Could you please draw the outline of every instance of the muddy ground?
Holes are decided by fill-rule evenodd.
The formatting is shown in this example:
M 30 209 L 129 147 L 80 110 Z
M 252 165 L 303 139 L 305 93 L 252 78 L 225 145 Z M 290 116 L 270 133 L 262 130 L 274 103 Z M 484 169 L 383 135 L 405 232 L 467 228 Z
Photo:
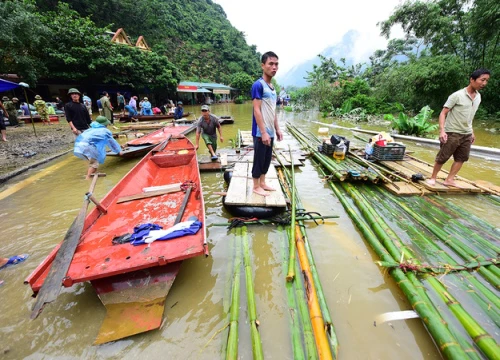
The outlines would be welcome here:
M 33 126 L 26 124 L 20 127 L 15 128 L 7 125 L 7 142 L 0 141 L 0 179 L 11 172 L 26 166 L 29 166 L 50 157 L 72 149 L 74 142 L 74 137 L 67 122 L 63 119 L 59 124 L 47 125 L 35 124 L 37 137 L 34 133 Z

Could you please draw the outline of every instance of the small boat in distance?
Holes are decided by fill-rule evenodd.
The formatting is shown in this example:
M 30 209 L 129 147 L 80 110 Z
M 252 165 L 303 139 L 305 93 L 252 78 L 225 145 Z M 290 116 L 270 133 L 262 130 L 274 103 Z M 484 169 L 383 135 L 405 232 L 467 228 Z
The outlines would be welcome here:
M 121 157 L 128 158 L 142 156 L 147 153 L 160 143 L 166 140 L 170 135 L 175 136 L 181 134 L 186 135 L 195 129 L 195 127 L 187 125 L 179 125 L 173 126 L 169 125 L 157 130 L 137 139 L 134 139 L 126 143 L 127 147 L 123 149 Z M 108 152 L 107 155 L 112 156 L 119 156 L 119 154 L 114 152 Z
M 159 121 L 169 119 L 173 119 L 175 115 L 171 114 L 159 114 L 157 115 L 137 115 L 132 117 L 126 116 L 118 116 L 120 122 L 130 122 L 135 121 L 132 119 L 136 119 L 141 122 L 144 121 Z M 187 117 L 191 115 L 190 111 L 186 113 L 184 113 L 183 117 Z
M 233 124 L 234 122 L 234 118 L 231 116 L 220 116 L 219 119 L 220 124 L 222 125 L 229 124 Z

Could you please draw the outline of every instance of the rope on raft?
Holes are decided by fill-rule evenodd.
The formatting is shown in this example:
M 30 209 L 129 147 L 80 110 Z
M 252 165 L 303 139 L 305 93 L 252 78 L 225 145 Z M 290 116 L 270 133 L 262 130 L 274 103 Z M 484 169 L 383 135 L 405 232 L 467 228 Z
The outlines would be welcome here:
M 229 221 L 228 230 L 237 227 L 248 225 L 249 223 L 254 224 L 258 224 L 262 225 L 271 223 L 277 225 L 282 225 L 282 226 L 291 224 L 291 210 L 288 210 L 281 214 L 266 220 L 262 220 L 258 218 L 254 217 L 251 218 L 237 217 L 230 218 Z M 309 219 L 315 222 L 316 225 L 320 225 L 317 221 L 319 217 L 323 224 L 325 220 L 321 214 L 317 212 L 308 212 L 303 209 L 297 209 L 296 213 L 296 217 L 299 217 Z M 316 218 L 313 216 L 316 215 Z
M 406 272 L 411 272 L 431 274 L 445 274 L 454 272 L 465 271 L 473 271 L 478 269 L 483 266 L 494 265 L 499 265 L 499 260 L 492 258 L 490 259 L 486 259 L 486 261 L 480 261 L 456 265 L 447 264 L 436 266 L 437 265 L 421 264 L 422 265 L 415 264 L 410 261 L 405 261 L 400 263 L 392 262 L 377 261 L 376 264 L 383 267 L 392 268 L 398 268 Z

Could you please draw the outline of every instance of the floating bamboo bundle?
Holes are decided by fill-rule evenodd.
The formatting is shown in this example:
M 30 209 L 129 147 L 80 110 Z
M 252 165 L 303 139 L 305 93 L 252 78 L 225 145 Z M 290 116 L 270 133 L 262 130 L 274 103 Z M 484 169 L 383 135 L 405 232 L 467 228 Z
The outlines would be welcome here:
M 243 240 L 244 262 L 247 297 L 248 312 L 251 335 L 253 354 L 253 360 L 260 360 L 264 359 L 262 345 L 258 327 L 257 312 L 255 302 L 255 296 L 253 284 L 252 272 L 250 259 L 248 239 L 246 226 L 243 226 L 236 229 L 241 235 Z
M 368 167 L 365 164 L 354 161 L 348 154 L 343 161 L 337 161 L 331 157 L 324 154 L 318 151 L 317 147 L 321 140 L 314 136 L 308 138 L 292 125 L 287 125 L 288 129 L 296 138 L 300 143 L 304 147 L 310 152 L 312 156 L 326 168 L 331 175 L 340 181 L 368 181 L 376 183 L 380 180 L 379 174 Z
M 302 271 L 305 281 L 308 285 L 306 293 L 309 309 L 309 313 L 315 337 L 316 345 L 320 359 L 327 359 L 332 358 L 332 349 L 334 358 L 337 358 L 338 352 L 338 343 L 328 307 L 327 307 L 322 288 L 309 245 L 303 224 L 303 222 L 299 222 L 300 226 L 296 225 L 296 239 L 295 243 L 298 251 Z M 278 175 L 285 191 L 290 198 L 292 196 L 296 198 L 297 206 L 295 202 L 291 202 L 296 206 L 302 207 L 300 200 L 296 194 L 290 190 L 290 185 L 295 182 L 291 179 L 287 169 L 283 168 L 284 172 L 280 168 Z M 288 175 L 286 180 L 283 172 Z
M 241 242 L 241 232 L 236 232 L 235 239 L 235 255 L 233 273 L 233 284 L 231 300 L 230 315 L 229 332 L 226 351 L 226 359 L 234 360 L 238 360 L 238 343 L 239 339 L 238 335 L 239 317 L 240 289 L 240 279 L 241 257 L 241 250 L 240 246 Z
M 393 241 L 394 234 L 386 233 L 387 229 L 375 210 L 370 209 L 370 204 L 350 184 L 340 183 L 346 189 L 355 201 L 359 209 L 367 221 L 360 219 L 358 214 L 354 212 L 342 194 L 333 183 L 329 182 L 331 187 L 338 197 L 351 217 L 356 223 L 374 249 L 382 259 L 392 257 L 396 262 L 405 257 L 414 263 L 419 265 L 419 259 L 415 259 L 413 253 L 401 241 L 397 242 Z M 498 345 L 491 337 L 459 303 L 435 277 L 423 275 L 431 288 L 448 307 L 453 314 L 462 324 L 476 344 L 488 358 L 495 358 L 498 354 Z M 426 322 L 431 334 L 439 344 L 442 335 L 451 336 L 450 340 L 454 337 L 462 350 L 457 349 L 456 353 L 446 353 L 445 349 L 441 348 L 444 355 L 450 358 L 462 358 L 460 352 L 465 350 L 472 356 L 473 348 L 467 340 L 463 339 L 458 330 L 454 329 L 449 334 L 444 334 L 437 330 L 440 326 L 436 323 L 431 326 L 428 318 L 421 318 Z M 425 312 L 429 310 L 433 317 L 439 319 L 439 313 L 423 290 L 417 277 L 413 273 L 407 272 L 408 279 L 415 287 L 415 291 L 419 292 L 428 309 L 419 309 L 413 302 L 413 306 L 417 312 L 422 317 L 421 311 Z M 383 245 L 375 242 L 374 235 L 380 237 L 385 250 L 379 247 Z M 399 279 L 399 284 L 411 301 L 411 295 L 404 290 L 402 281 Z M 392 269 L 391 275 L 400 276 L 394 271 L 400 267 Z M 371 229 L 375 230 L 374 234 Z

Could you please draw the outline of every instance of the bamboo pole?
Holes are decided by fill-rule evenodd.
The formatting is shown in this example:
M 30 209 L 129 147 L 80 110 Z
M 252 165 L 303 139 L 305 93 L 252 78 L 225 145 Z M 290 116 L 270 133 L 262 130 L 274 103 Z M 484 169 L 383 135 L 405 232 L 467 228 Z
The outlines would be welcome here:
M 469 285 L 464 284 L 462 279 L 457 278 L 457 283 L 462 286 L 463 290 L 472 297 L 481 307 L 496 323 L 500 323 L 500 318 L 498 311 L 500 304 L 500 298 L 487 287 L 484 285 L 469 272 L 463 270 L 472 270 L 480 266 L 492 264 L 491 262 L 481 263 L 474 262 L 467 264 L 459 264 L 433 241 L 423 235 L 422 231 L 417 229 L 405 218 L 401 218 L 399 214 L 394 214 L 394 218 L 397 219 L 397 223 L 406 230 L 414 243 L 419 244 L 425 244 L 429 249 L 432 255 L 444 264 L 436 268 L 425 265 L 418 265 L 412 264 L 409 270 L 419 272 L 422 268 L 423 272 L 427 272 L 426 267 L 428 268 L 430 273 L 455 273 L 459 276 L 464 278 L 478 291 L 471 291 Z M 379 199 L 380 203 L 389 211 L 394 211 L 394 207 L 392 203 Z M 377 262 L 380 266 L 384 266 L 384 262 Z M 401 267 L 402 263 L 398 263 L 398 267 Z M 497 308 L 492 308 L 492 305 Z
M 398 222 L 406 225 L 406 228 L 411 236 L 413 241 L 417 243 L 425 243 L 433 254 L 441 254 L 440 259 L 447 265 L 444 267 L 449 268 L 450 266 L 457 266 L 457 262 L 441 248 L 440 248 L 436 242 L 431 240 L 421 232 L 422 231 L 417 229 L 410 223 L 412 222 L 406 220 L 398 220 Z M 483 297 L 487 299 L 490 303 L 500 309 L 500 298 L 487 287 L 484 285 L 470 273 L 466 271 L 461 271 L 458 275 L 462 276 L 470 282 L 472 286 L 474 286 Z M 380 203 L 384 205 L 389 211 L 395 211 L 395 207 L 391 204 L 389 205 L 387 201 L 380 201 Z M 469 264 L 482 264 L 482 262 L 472 262 Z M 393 201 L 397 201 L 393 196 L 388 195 Z M 399 214 L 394 214 L 395 219 L 399 219 Z M 489 310 L 489 305 L 487 305 L 485 309 Z
M 240 293 L 240 279 L 241 257 L 241 251 L 240 247 L 241 239 L 241 229 L 236 228 L 235 233 L 235 257 L 233 274 L 234 272 L 231 304 L 230 314 L 229 331 L 226 354 L 226 359 L 233 360 L 238 360 L 238 343 L 239 339 L 238 337 L 239 315 Z
M 323 331 L 333 351 L 333 355 L 336 360 L 338 353 L 338 341 L 328 307 L 326 303 L 323 291 L 316 268 L 305 230 L 302 223 L 298 224 L 303 226 L 297 226 L 296 244 L 299 251 L 299 257 L 302 269 L 303 262 L 301 258 L 301 253 L 299 249 L 299 243 L 303 244 L 306 258 L 308 262 L 307 268 L 312 277 L 306 277 L 306 274 L 303 270 L 304 280 L 308 286 L 306 291 L 309 304 L 309 293 L 314 291 L 314 295 L 317 300 L 322 318 L 323 326 L 324 326 Z M 291 183 L 289 176 L 285 179 L 284 174 L 289 175 L 284 167 L 284 172 L 279 168 L 278 173 L 279 180 L 283 185 L 285 192 L 290 196 L 291 193 L 289 184 Z M 319 331 L 317 323 L 316 326 L 313 321 L 313 315 L 311 315 L 311 322 L 313 325 L 313 330 L 315 334 L 316 342 L 318 345 L 318 336 L 316 335 Z M 299 198 L 295 193 L 296 201 L 299 207 L 303 207 Z M 322 340 L 320 340 L 320 345 L 324 346 Z M 309 307 L 311 313 L 311 306 L 315 306 L 310 304 Z M 318 352 L 320 351 L 317 344 Z M 315 307 L 313 311 L 317 311 Z M 314 303 L 314 298 L 312 300 Z
M 295 296 L 294 287 L 297 282 L 291 282 L 285 281 L 285 288 L 287 292 L 288 307 L 288 311 L 290 326 L 293 357 L 296 360 L 306 360 L 305 352 L 300 335 L 300 318 L 302 315 L 297 304 L 301 299 Z M 286 245 L 289 241 L 287 232 L 280 225 L 278 229 L 283 235 L 283 272 L 287 272 L 289 256 L 288 255 L 289 252 Z M 302 321 L 309 318 L 307 314 L 306 317 L 302 317 Z M 304 334 L 305 336 L 305 329 Z
M 435 315 L 435 310 L 431 310 L 432 306 L 421 296 L 420 292 L 400 268 L 390 269 L 389 272 L 408 299 L 412 307 L 419 315 L 424 325 L 426 326 L 441 352 L 447 359 L 464 359 L 468 357 L 448 328 L 447 324 Z M 372 248 L 382 261 L 395 261 L 378 240 L 375 234 L 368 225 L 354 210 L 343 194 L 339 190 L 337 185 L 330 181 L 328 183 L 347 213 L 354 222 Z
M 441 229 L 428 221 L 423 217 L 415 212 L 403 203 L 400 201 L 395 203 L 414 219 L 433 233 L 442 241 L 456 252 L 461 257 L 467 261 L 485 261 L 486 259 L 482 256 L 473 253 L 469 247 L 449 236 Z M 495 266 L 485 266 L 487 267 L 482 267 L 478 270 L 496 289 L 500 289 L 499 269 Z
M 494 339 L 479 324 L 446 289 L 436 278 L 428 276 L 426 279 L 443 301 L 457 318 L 484 354 L 491 358 L 497 351 L 500 355 L 500 350 Z M 409 249 L 405 247 L 401 247 L 402 252 L 401 254 L 390 240 L 388 235 L 383 233 L 378 233 L 378 228 L 374 226 L 373 220 L 380 222 L 384 222 L 380 217 L 372 220 L 372 214 L 366 211 L 366 208 L 362 209 L 359 207 L 370 206 L 363 203 L 361 198 L 351 186 L 350 190 L 348 184 L 341 183 L 343 187 L 348 189 L 353 199 L 360 209 L 363 215 L 365 216 L 377 235 L 381 238 L 382 242 L 393 258 L 394 260 L 403 259 L 403 253 L 407 256 L 411 256 Z M 419 264 L 417 258 L 412 260 Z M 407 276 L 415 276 L 410 274 Z
M 293 159 L 290 146 L 289 145 L 291 167 L 292 187 L 292 193 L 290 198 L 291 202 L 291 219 L 290 230 L 289 249 L 289 253 L 288 272 L 286 278 L 287 282 L 293 281 L 295 277 L 295 239 L 296 235 L 295 231 L 296 227 L 296 204 L 295 189 L 294 166 Z
M 262 360 L 264 358 L 261 340 L 258 328 L 257 312 L 256 308 L 251 265 L 250 259 L 248 239 L 246 225 L 238 229 L 242 236 L 245 274 L 247 298 L 247 304 L 251 335 L 252 342 L 253 356 L 253 360 Z
M 324 294 L 321 282 L 319 277 L 310 245 L 308 240 L 303 221 L 299 221 L 300 230 L 305 246 L 306 252 L 314 282 L 318 299 L 325 324 L 325 331 L 334 354 L 335 359 L 338 357 L 338 349 L 339 345 L 332 319 L 330 313 Z M 288 171 L 284 168 L 278 170 L 278 176 L 281 182 L 284 186 L 284 190 L 289 195 L 290 191 L 288 184 L 290 183 Z M 297 205 L 301 208 L 303 207 L 300 199 L 297 195 Z M 286 174 L 287 179 L 284 178 Z
M 318 359 L 317 349 L 315 345 L 315 341 L 314 334 L 311 321 L 310 320 L 308 306 L 306 301 L 307 297 L 302 281 L 295 281 L 293 282 L 297 298 L 301 300 L 298 302 L 299 306 L 300 317 L 302 321 L 304 334 L 304 341 L 306 345 L 307 357 L 309 360 Z M 295 262 L 295 272 L 300 274 L 300 267 L 298 262 Z

